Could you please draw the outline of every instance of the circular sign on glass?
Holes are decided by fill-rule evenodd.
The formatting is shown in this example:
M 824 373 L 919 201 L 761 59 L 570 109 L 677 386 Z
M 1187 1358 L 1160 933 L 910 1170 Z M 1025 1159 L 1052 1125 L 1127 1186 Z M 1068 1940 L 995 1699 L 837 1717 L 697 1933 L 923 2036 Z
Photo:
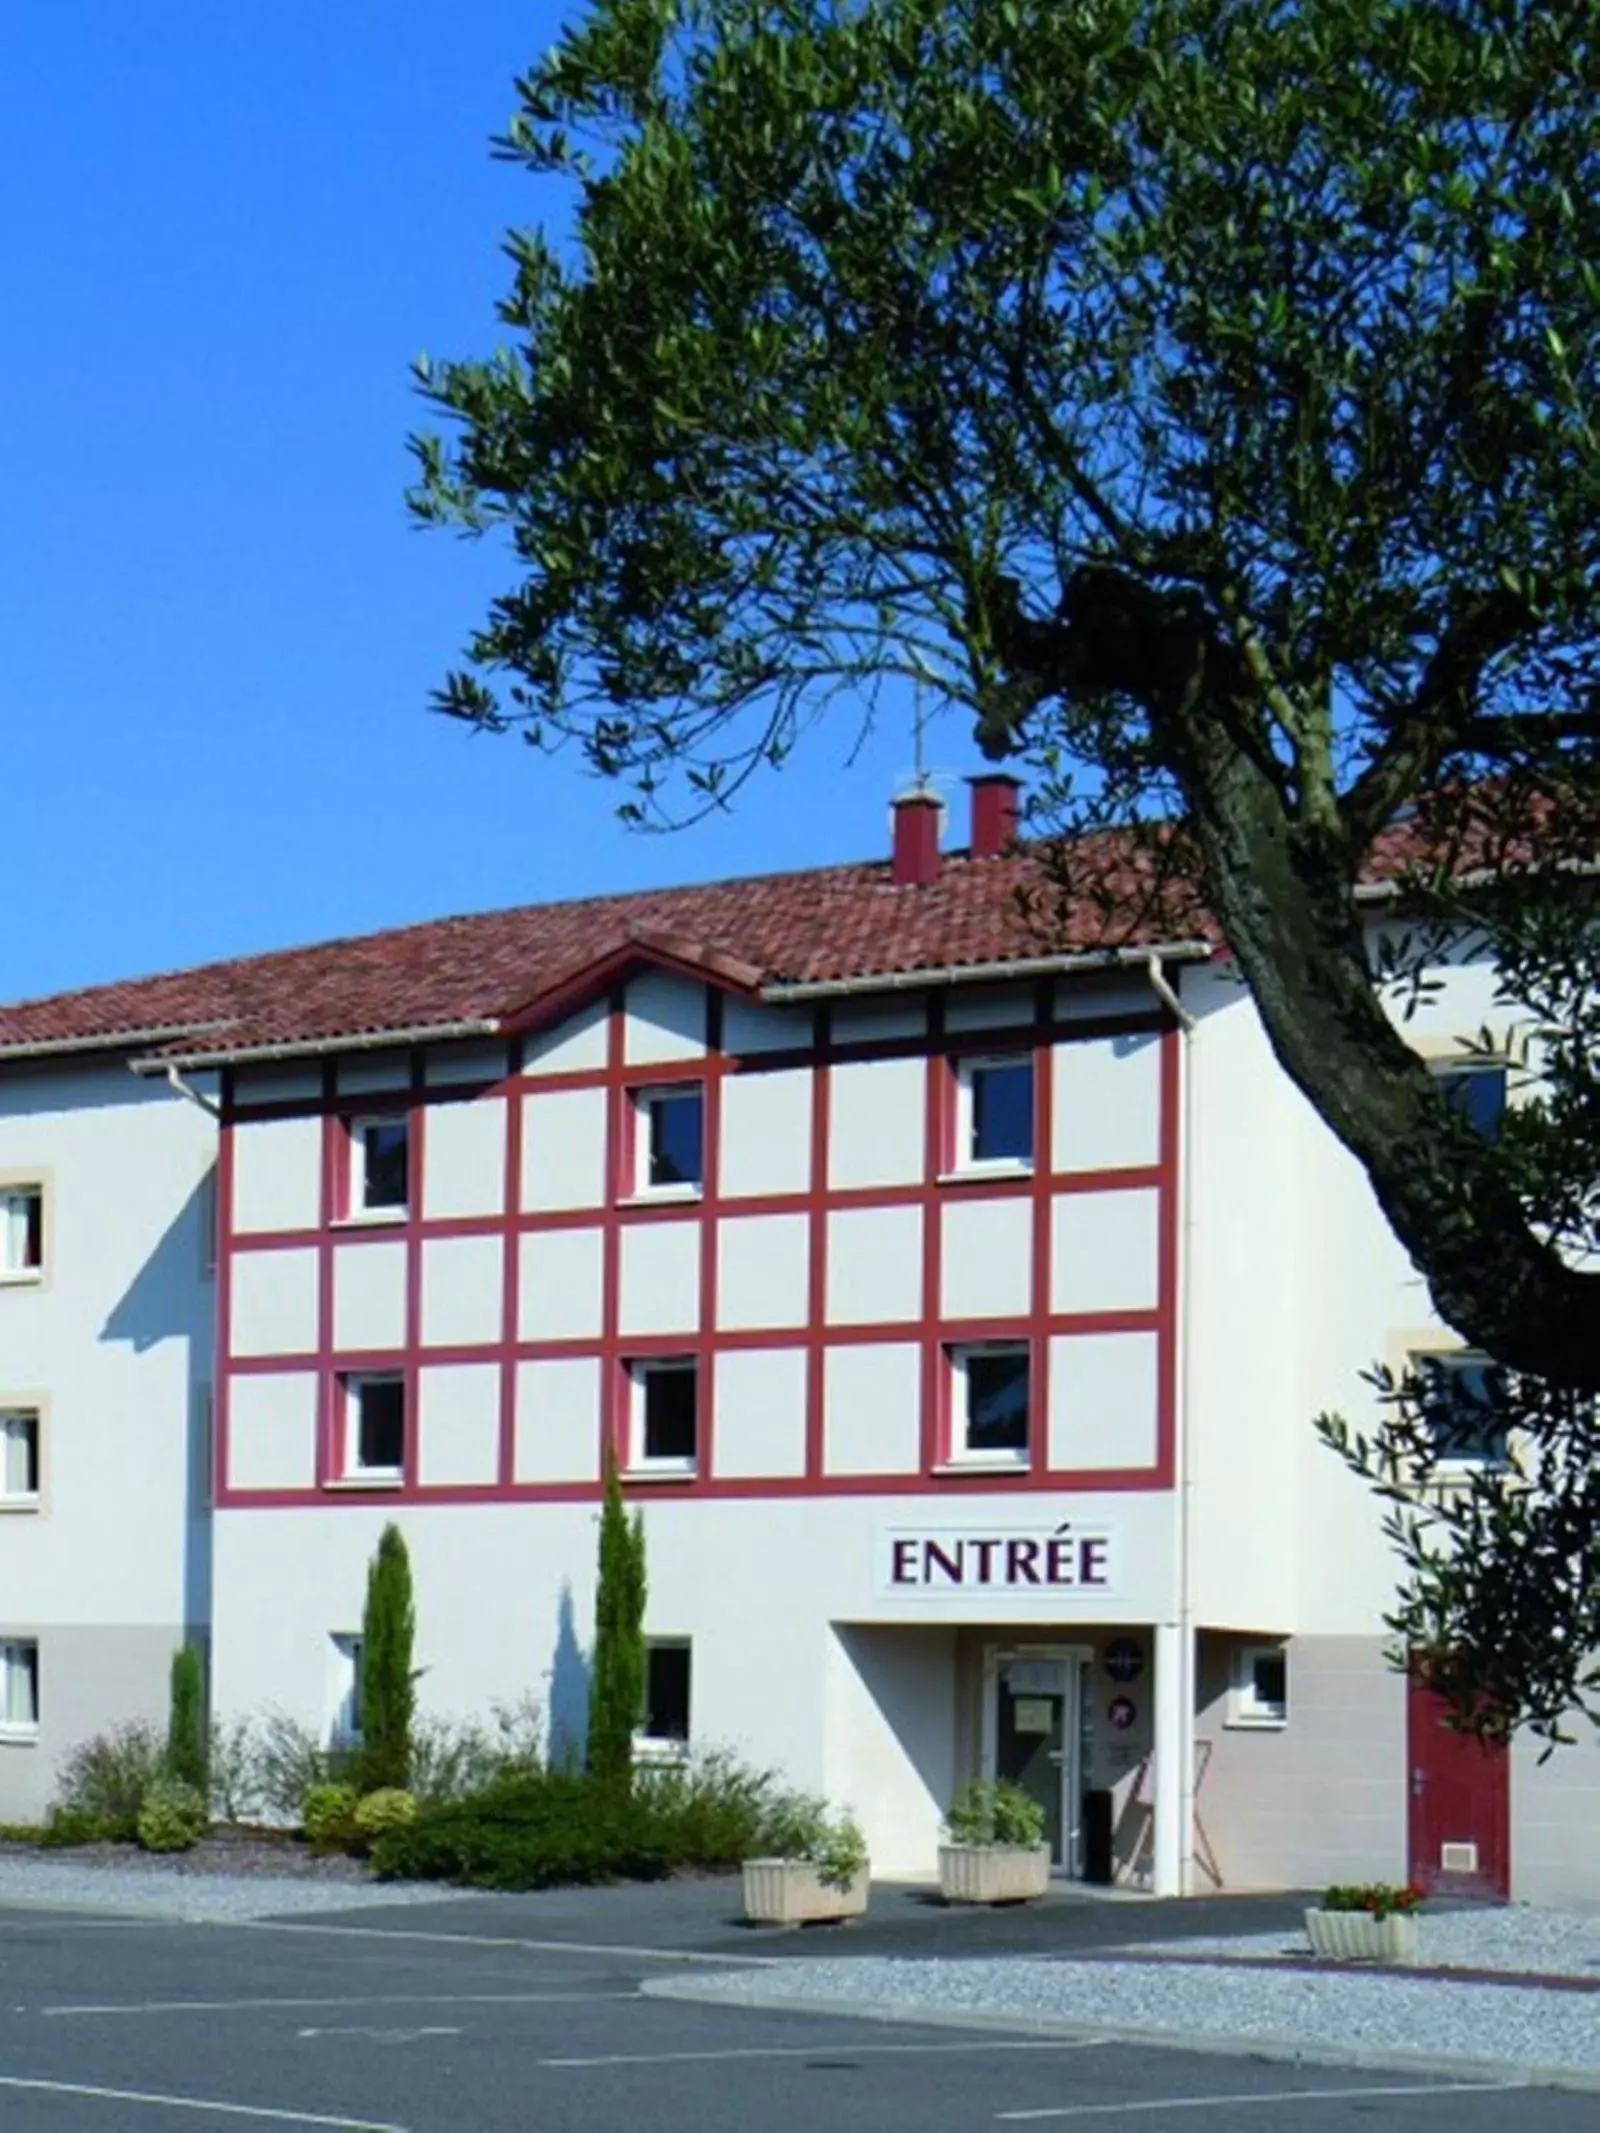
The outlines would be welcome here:
M 1137 1717 L 1136 1706 L 1129 1697 L 1119 1696 L 1111 1701 L 1107 1709 L 1107 1717 L 1110 1724 L 1116 1731 L 1128 1731 L 1134 1724 Z
M 1145 1657 L 1142 1645 L 1133 1637 L 1124 1636 L 1112 1640 L 1106 1647 L 1103 1661 L 1105 1670 L 1112 1680 L 1122 1683 L 1134 1682 L 1142 1675 L 1145 1665 Z

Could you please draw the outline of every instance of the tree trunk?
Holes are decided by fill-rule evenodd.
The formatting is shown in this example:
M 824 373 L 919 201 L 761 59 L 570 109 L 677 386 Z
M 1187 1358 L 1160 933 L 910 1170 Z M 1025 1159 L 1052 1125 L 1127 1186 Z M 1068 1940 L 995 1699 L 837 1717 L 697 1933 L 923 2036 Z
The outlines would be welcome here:
M 1232 751 L 1226 763 L 1186 765 L 1191 827 L 1205 861 L 1209 904 L 1241 966 L 1279 1063 L 1368 1175 L 1387 1220 L 1428 1284 L 1437 1310 L 1464 1338 L 1508 1366 L 1584 1389 L 1600 1390 L 1600 1278 L 1577 1272 L 1535 1234 L 1486 1142 L 1446 1108 L 1428 1069 L 1396 1029 L 1374 986 L 1344 854 L 1291 823 L 1278 793 L 1256 768 Z

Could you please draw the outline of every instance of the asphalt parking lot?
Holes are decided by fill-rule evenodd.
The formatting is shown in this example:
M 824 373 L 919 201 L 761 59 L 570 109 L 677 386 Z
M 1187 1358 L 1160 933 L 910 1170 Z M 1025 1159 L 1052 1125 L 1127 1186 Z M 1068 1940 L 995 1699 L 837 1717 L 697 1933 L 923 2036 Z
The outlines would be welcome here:
M 191 1925 L 32 1909 L 0 1909 L 0 2124 L 10 2133 L 129 2127 L 155 2133 L 241 2133 L 250 2126 L 362 2128 L 374 2133 L 612 2133 L 749 2133 L 752 2127 L 823 2133 L 968 2133 L 1021 2125 L 1253 2125 L 1299 2133 L 1395 2127 L 1398 2133 L 1497 2133 L 1514 2110 L 1522 2133 L 1594 2133 L 1596 2097 L 1099 2043 L 863 2023 L 692 2005 L 640 1996 L 640 1981 L 710 1961 L 803 1960 L 839 1937 L 739 1935 L 719 1914 L 719 1892 L 702 1890 L 642 1906 L 636 1891 L 560 1900 L 485 1899 L 279 1924 Z M 995 1913 L 960 1927 L 963 1936 L 995 1931 Z M 1117 1932 L 1117 1925 L 1071 1921 L 1066 1932 Z M 1147 1938 L 1144 1912 L 1121 1928 Z M 1039 1912 L 1013 1931 L 1042 1934 Z

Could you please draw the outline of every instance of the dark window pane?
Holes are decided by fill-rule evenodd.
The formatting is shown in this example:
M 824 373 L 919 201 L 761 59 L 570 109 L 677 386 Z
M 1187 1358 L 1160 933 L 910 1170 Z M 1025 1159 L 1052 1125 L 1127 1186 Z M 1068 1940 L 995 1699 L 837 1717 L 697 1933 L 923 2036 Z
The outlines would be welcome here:
M 1449 1460 L 1498 1463 L 1505 1458 L 1507 1442 L 1504 1372 L 1484 1358 L 1433 1355 L 1416 1358 L 1419 1411 L 1439 1457 Z
M 41 1192 L 32 1192 L 26 1197 L 25 1230 L 23 1267 L 29 1270 L 41 1269 L 43 1265 L 43 1202 Z
M 405 1450 L 405 1407 L 403 1382 L 398 1379 L 368 1380 L 357 1387 L 358 1427 L 358 1463 L 361 1468 L 398 1470 L 403 1467 Z
M 645 1733 L 648 1738 L 686 1742 L 689 1736 L 691 1653 L 688 1643 L 672 1644 L 661 1643 L 648 1646 L 647 1660 Z
M 1028 1059 L 996 1065 L 975 1067 L 971 1074 L 972 1108 L 972 1159 L 976 1161 L 1031 1160 L 1033 1152 L 1033 1067 Z
M 1028 1358 L 1025 1351 L 971 1353 L 966 1362 L 967 1398 L 967 1448 L 972 1451 L 1025 1451 L 1028 1443 Z
M 1256 1655 L 1253 1662 L 1253 1689 L 1255 1703 L 1264 1709 L 1287 1710 L 1287 1669 L 1286 1656 L 1282 1653 L 1262 1653 Z
M 703 1173 L 702 1141 L 703 1100 L 700 1089 L 649 1098 L 649 1184 L 653 1187 L 701 1184 Z
M 1506 1102 L 1507 1078 L 1504 1067 L 1479 1067 L 1473 1066 L 1441 1072 L 1437 1076 L 1438 1084 L 1448 1106 L 1466 1120 L 1486 1140 L 1499 1138 Z
M 644 1458 L 649 1459 L 692 1460 L 696 1454 L 697 1428 L 697 1372 L 693 1364 L 683 1367 L 655 1367 L 644 1372 Z
M 361 1132 L 363 1158 L 362 1205 L 367 1208 L 405 1208 L 409 1199 L 409 1133 L 407 1121 L 402 1119 L 366 1125 Z

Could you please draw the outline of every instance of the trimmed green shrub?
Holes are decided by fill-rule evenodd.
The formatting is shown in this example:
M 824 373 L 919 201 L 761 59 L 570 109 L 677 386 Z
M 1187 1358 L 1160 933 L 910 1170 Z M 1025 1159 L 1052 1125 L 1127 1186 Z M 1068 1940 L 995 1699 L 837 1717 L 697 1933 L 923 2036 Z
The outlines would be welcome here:
M 418 1802 L 410 1792 L 397 1788 L 382 1788 L 361 1798 L 356 1804 L 353 1817 L 356 1828 L 369 1840 L 387 1830 L 403 1827 L 415 1820 L 418 1812 Z
M 208 1735 L 203 1658 L 197 1646 L 187 1644 L 174 1653 L 170 1670 L 169 1717 L 165 1761 L 168 1775 L 208 1798 Z
M 67 1848 L 103 1842 L 130 1842 L 137 1836 L 137 1821 L 114 1820 L 93 1808 L 61 1803 L 52 1807 L 37 1840 L 43 1848 Z
M 78 1744 L 65 1756 L 58 1775 L 58 1801 L 61 1807 L 80 1810 L 104 1823 L 120 1839 L 132 1839 L 147 1791 L 165 1771 L 166 1744 L 155 1728 L 142 1722 L 128 1722 Z M 76 1843 L 98 1839 L 73 1838 Z
M 356 1770 L 362 1792 L 409 1786 L 411 1745 L 417 1675 L 413 1665 L 415 1616 L 412 1576 L 405 1541 L 395 1525 L 386 1525 L 369 1568 L 360 1657 L 360 1748 Z
M 600 1522 L 594 1646 L 591 1667 L 586 1762 L 589 1773 L 598 1779 L 625 1783 L 631 1770 L 633 1737 L 645 1714 L 646 1648 L 643 1626 L 647 1591 L 647 1575 L 642 1514 L 627 1515 L 614 1463 L 608 1461 Z
M 1046 1815 L 1039 1803 L 1015 1784 L 1002 1780 L 973 1780 L 962 1787 L 947 1812 L 945 1825 L 951 1843 L 965 1846 L 1034 1848 L 1044 1841 Z
M 314 1846 L 332 1848 L 347 1843 L 355 1832 L 355 1819 L 359 1796 L 353 1786 L 345 1783 L 325 1782 L 312 1785 L 306 1793 L 301 1810 L 301 1818 L 307 1837 Z
M 372 1843 L 372 1858 L 381 1878 L 449 1879 L 487 1888 L 526 1889 L 624 1879 L 660 1879 L 677 1864 L 659 1821 L 625 1787 L 565 1772 L 504 1780 L 469 1800 L 422 1812 L 409 1825 L 385 1832 Z
M 137 1824 L 138 1841 L 144 1849 L 154 1852 L 174 1852 L 189 1849 L 204 1835 L 209 1821 L 205 1795 L 193 1786 L 175 1778 L 161 1778 L 151 1785 L 145 1798 Z
M 421 1809 L 413 1823 L 375 1838 L 371 1856 L 382 1878 L 444 1879 L 492 1888 L 523 1889 L 627 1879 L 656 1879 L 679 1869 L 725 1870 L 756 1854 L 800 1856 L 824 1819 L 820 1804 L 782 1789 L 770 1774 L 752 1772 L 724 1754 L 709 1754 L 670 1770 L 640 1770 L 631 1788 L 591 1773 L 557 1770 L 508 1777 L 461 1802 Z

